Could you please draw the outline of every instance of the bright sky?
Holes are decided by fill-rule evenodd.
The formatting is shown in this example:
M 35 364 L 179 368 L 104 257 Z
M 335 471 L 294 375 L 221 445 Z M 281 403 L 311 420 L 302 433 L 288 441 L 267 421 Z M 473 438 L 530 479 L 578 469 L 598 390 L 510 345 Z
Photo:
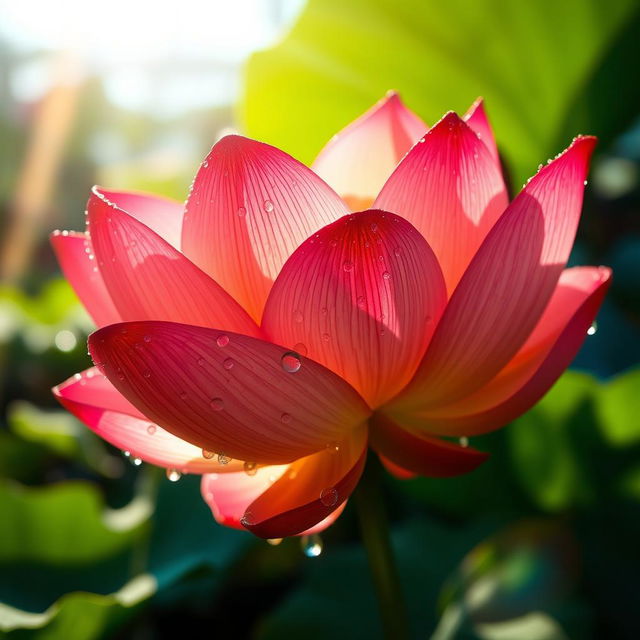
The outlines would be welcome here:
M 94 0 L 0 0 L 0 39 L 18 53 L 64 50 L 73 52 L 88 69 L 103 75 L 108 95 L 115 103 L 129 108 L 158 111 L 164 115 L 171 115 L 191 108 L 230 103 L 237 95 L 240 65 L 251 52 L 269 45 L 280 37 L 301 9 L 304 0 L 181 0 L 170 2 L 139 0 L 111 0 L 99 3 Z M 12 79 L 12 88 L 19 97 L 31 99 L 46 88 L 49 68 L 42 57 L 20 65 Z

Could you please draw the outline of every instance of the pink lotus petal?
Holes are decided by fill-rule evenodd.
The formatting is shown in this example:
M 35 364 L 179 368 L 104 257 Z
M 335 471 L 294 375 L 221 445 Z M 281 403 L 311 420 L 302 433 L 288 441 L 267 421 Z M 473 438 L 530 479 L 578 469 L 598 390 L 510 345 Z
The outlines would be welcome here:
M 492 130 L 484 108 L 484 102 L 482 98 L 478 98 L 471 106 L 463 117 L 463 119 L 473 130 L 483 142 L 485 144 L 498 167 L 501 167 L 499 155 L 493 132 Z
M 332 190 L 309 169 L 284 152 L 265 144 L 238 136 L 226 136 L 215 145 L 198 172 L 187 204 L 183 226 L 182 245 L 184 252 L 238 301 L 256 321 L 260 321 L 262 310 L 272 284 L 285 261 L 302 242 L 320 228 L 348 212 L 346 206 Z
M 468 447 L 464 447 L 433 437 L 411 433 L 386 415 L 375 414 L 371 420 L 370 439 L 371 445 L 375 450 L 393 463 L 406 471 L 429 477 L 448 477 L 460 475 L 472 471 L 488 458 L 487 454 Z
M 286 463 L 323 449 L 329 443 L 343 438 L 366 420 L 370 412 L 364 402 L 347 383 L 321 365 L 273 344 L 239 334 L 174 323 L 149 321 L 127 323 L 103 328 L 90 336 L 89 346 L 94 362 L 99 363 L 114 386 L 145 415 L 175 435 L 205 449 L 243 460 L 274 464 Z
M 380 190 L 399 162 L 409 150 L 426 132 L 428 128 L 423 121 L 403 104 L 397 93 L 391 92 L 330 140 L 313 163 L 312 168 L 346 200 L 352 210 L 362 210 L 370 207 Z
M 184 207 L 182 203 L 164 197 L 138 192 L 107 190 L 100 188 L 99 192 L 109 201 L 151 229 L 176 249 L 180 250 L 181 233 Z
M 74 290 L 76 294 L 98 327 L 122 321 L 122 319 L 116 308 L 106 287 L 94 256 L 93 248 L 89 236 L 83 232 L 65 231 L 55 231 L 51 236 L 50 240 L 63 274 Z
M 259 329 L 244 310 L 219 285 L 148 227 L 112 204 L 95 189 L 88 203 L 89 227 L 97 260 L 106 286 L 123 320 L 167 320 L 203 326 L 214 326 L 255 336 L 259 335 Z
M 364 425 L 353 431 L 335 447 L 331 447 L 291 464 L 287 472 L 267 490 L 249 505 L 242 519 L 242 525 L 260 538 L 281 538 L 306 532 L 335 512 L 350 495 L 357 484 L 365 464 L 367 447 L 367 430 Z
M 423 411 L 454 402 L 474 392 L 496 375 L 519 350 L 536 325 L 553 293 L 572 246 L 581 210 L 585 176 L 595 139 L 581 136 L 568 149 L 540 171 L 525 187 L 497 223 L 474 258 L 450 300 L 428 350 L 413 380 L 393 404 L 407 411 L 418 410 Z
M 448 291 L 452 292 L 481 243 L 508 204 L 507 194 L 501 173 L 487 148 L 471 128 L 454 113 L 448 113 L 409 152 L 385 184 L 375 202 L 374 207 L 397 213 L 413 224 L 423 235 L 437 256 L 444 275 Z
M 151 422 L 123 397 L 103 375 L 94 367 L 70 378 L 53 389 L 54 395 L 62 405 L 98 435 L 119 449 L 130 452 L 132 457 L 139 458 L 146 462 L 183 473 L 193 473 L 230 472 L 242 470 L 243 462 L 233 461 L 223 466 L 218 462 L 217 457 L 205 458 L 201 449 L 180 439 Z
M 566 291 L 556 294 L 573 306 L 573 313 L 560 332 L 550 331 L 548 327 L 538 327 L 528 342 L 530 349 L 518 354 L 522 361 L 506 369 L 486 386 L 487 400 L 482 400 L 481 389 L 473 399 L 475 403 L 462 401 L 456 413 L 453 406 L 439 413 L 435 411 L 398 416 L 410 429 L 450 435 L 465 436 L 477 435 L 498 429 L 527 411 L 543 397 L 576 356 L 598 311 L 610 283 L 610 270 L 602 267 L 590 269 L 594 284 L 590 288 L 586 281 L 579 282 L 579 275 L 575 275 L 574 284 L 586 293 L 577 307 L 567 299 L 571 295 Z M 585 280 L 589 275 L 585 267 Z M 463 413 L 474 409 L 475 413 Z M 560 305 L 556 303 L 554 307 L 558 309 Z M 546 321 L 550 322 L 551 318 L 547 316 Z
M 406 480 L 415 478 L 420 475 L 416 473 L 403 468 L 384 456 L 385 455 L 377 454 L 382 464 L 389 473 L 395 477 L 401 480 Z
M 326 227 L 302 244 L 285 265 L 274 285 L 266 305 L 262 329 L 273 341 L 299 351 L 330 369 L 349 382 L 372 407 L 378 406 L 401 390 L 411 378 L 425 350 L 446 303 L 446 293 L 441 272 L 433 253 L 423 238 L 409 223 L 393 214 L 377 211 L 368 211 L 348 216 Z

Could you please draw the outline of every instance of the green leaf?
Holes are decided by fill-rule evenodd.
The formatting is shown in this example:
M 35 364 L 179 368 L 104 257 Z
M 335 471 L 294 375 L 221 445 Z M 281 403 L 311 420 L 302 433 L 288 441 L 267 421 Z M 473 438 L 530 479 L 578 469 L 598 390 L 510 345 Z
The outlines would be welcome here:
M 640 368 L 618 376 L 600 388 L 596 401 L 596 411 L 604 433 L 610 443 L 618 447 L 622 447 L 640 442 L 640 385 Z
M 640 58 L 640 5 L 633 0 L 613 0 L 605 4 L 597 0 L 528 0 L 517 2 L 453 0 L 445 3 L 434 0 L 410 0 L 400 3 L 393 0 L 310 0 L 296 25 L 281 43 L 252 57 L 248 65 L 245 92 L 240 115 L 250 136 L 278 145 L 305 162 L 310 162 L 329 138 L 393 88 L 399 90 L 410 107 L 431 124 L 450 108 L 463 112 L 477 96 L 484 95 L 500 146 L 517 185 L 534 172 L 537 165 L 562 150 L 577 133 L 594 133 L 606 141 L 624 129 L 637 112 L 640 101 L 640 83 L 628 81 L 628 64 Z

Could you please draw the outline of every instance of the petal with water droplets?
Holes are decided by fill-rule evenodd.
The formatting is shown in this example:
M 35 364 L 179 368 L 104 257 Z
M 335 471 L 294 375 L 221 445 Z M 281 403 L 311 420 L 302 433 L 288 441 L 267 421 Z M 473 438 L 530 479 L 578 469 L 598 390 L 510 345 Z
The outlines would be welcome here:
M 111 382 L 135 406 L 153 421 L 177 436 L 207 450 L 221 452 L 232 458 L 272 464 L 286 463 L 323 449 L 327 443 L 341 439 L 364 422 L 370 412 L 363 400 L 346 382 L 319 364 L 276 345 L 243 335 L 175 323 L 150 321 L 127 323 L 106 327 L 89 336 L 89 346 L 94 362 L 100 363 Z

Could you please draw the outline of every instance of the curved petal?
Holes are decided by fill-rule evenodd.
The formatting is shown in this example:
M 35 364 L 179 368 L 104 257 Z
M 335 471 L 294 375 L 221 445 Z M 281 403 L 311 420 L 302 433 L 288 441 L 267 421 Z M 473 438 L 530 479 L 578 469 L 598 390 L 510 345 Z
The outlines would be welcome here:
M 610 283 L 610 270 L 600 267 L 599 274 L 593 273 L 595 286 L 574 311 L 573 315 L 553 340 L 553 333 L 549 333 L 550 349 L 546 337 L 540 341 L 539 350 L 532 350 L 534 356 L 510 372 L 505 369 L 504 380 L 497 378 L 487 386 L 487 395 L 495 405 L 487 407 L 488 402 L 480 404 L 480 391 L 475 399 L 475 406 L 470 407 L 468 403 L 462 402 L 456 414 L 450 407 L 449 413 L 428 412 L 398 415 L 398 419 L 414 431 L 424 431 L 452 436 L 468 436 L 477 435 L 498 429 L 526 412 L 543 397 L 573 360 L 580 348 L 603 300 Z M 536 332 L 540 339 L 547 330 L 538 328 L 529 342 L 533 346 Z M 463 414 L 474 407 L 476 413 Z
M 403 407 L 424 410 L 453 402 L 470 394 L 485 384 L 503 368 L 521 347 L 539 320 L 552 295 L 571 249 L 580 215 L 585 178 L 595 138 L 582 137 L 576 139 L 569 148 L 543 169 L 529 182 L 492 229 L 468 268 L 450 300 L 428 350 L 413 380 L 394 404 Z
M 128 402 L 96 368 L 91 368 L 73 376 L 53 389 L 54 395 L 61 404 L 99 436 L 114 446 L 122 450 L 131 452 L 132 456 L 152 464 L 186 473 L 231 472 L 241 470 L 243 463 L 234 461 L 221 467 L 216 457 L 209 459 L 204 457 L 201 449 L 180 439 L 153 423 Z
M 312 165 L 313 170 L 338 192 L 353 210 L 362 210 L 370 207 L 380 190 L 399 162 L 420 137 L 425 135 L 428 127 L 421 119 L 404 105 L 396 92 L 390 92 L 381 100 L 330 140 L 322 150 Z
M 251 335 L 259 335 L 259 329 L 244 310 L 214 281 L 152 230 L 110 202 L 95 189 L 88 203 L 89 228 L 98 264 L 106 286 L 123 320 L 167 320 L 203 326 L 214 326 Z
M 471 128 L 454 113 L 448 113 L 410 151 L 387 181 L 375 201 L 374 207 L 397 213 L 412 223 L 425 238 L 437 256 L 447 284 L 447 289 L 451 293 L 488 232 L 503 212 L 509 202 L 501 173 L 488 150 Z
M 242 525 L 257 536 L 264 538 L 280 538 L 303 533 L 322 521 L 339 508 L 353 491 L 364 468 L 367 450 L 367 425 L 362 425 L 336 446 L 294 462 L 283 476 L 249 505 L 241 521 Z
M 381 454 L 378 454 L 379 459 L 386 470 L 392 475 L 397 478 L 401 480 L 405 480 L 412 479 L 419 476 L 419 474 L 413 472 L 403 468 Z
M 138 192 L 118 191 L 99 188 L 99 192 L 109 201 L 151 229 L 176 249 L 180 249 L 181 232 L 183 219 L 184 204 L 164 197 Z
M 241 304 L 256 321 L 260 321 L 262 310 L 272 284 L 285 261 L 302 242 L 320 228 L 342 216 L 348 211 L 341 199 L 312 171 L 287 154 L 264 143 L 233 135 L 221 139 L 212 149 L 197 174 L 187 203 L 182 232 L 182 247 L 186 255 L 212 277 Z
M 123 319 L 116 308 L 106 287 L 96 261 L 90 238 L 86 233 L 70 231 L 54 231 L 50 238 L 52 246 L 61 269 L 65 277 L 97 326 L 102 326 L 119 322 Z
M 411 433 L 387 416 L 375 413 L 370 422 L 370 440 L 372 448 L 396 465 L 407 471 L 430 477 L 451 477 L 471 472 L 488 458 L 487 454 L 468 447 L 464 447 L 437 438 Z
M 374 407 L 392 397 L 409 382 L 425 350 L 446 303 L 446 292 L 442 275 L 435 256 L 422 236 L 406 221 L 393 214 L 372 210 L 348 216 L 324 228 L 303 244 L 286 263 L 273 287 L 265 308 L 262 329 L 273 341 L 299 350 L 344 378 Z
M 88 340 L 91 355 L 119 391 L 150 419 L 172 433 L 202 448 L 242 460 L 276 464 L 285 463 L 321 450 L 330 442 L 339 440 L 366 420 L 370 412 L 365 403 L 347 383 L 321 365 L 273 344 L 242 335 L 175 323 L 147 321 L 112 325 L 93 333 Z
M 486 114 L 484 107 L 484 100 L 480 96 L 472 105 L 463 117 L 464 120 L 485 144 L 498 167 L 501 167 L 500 159 L 493 132 Z

